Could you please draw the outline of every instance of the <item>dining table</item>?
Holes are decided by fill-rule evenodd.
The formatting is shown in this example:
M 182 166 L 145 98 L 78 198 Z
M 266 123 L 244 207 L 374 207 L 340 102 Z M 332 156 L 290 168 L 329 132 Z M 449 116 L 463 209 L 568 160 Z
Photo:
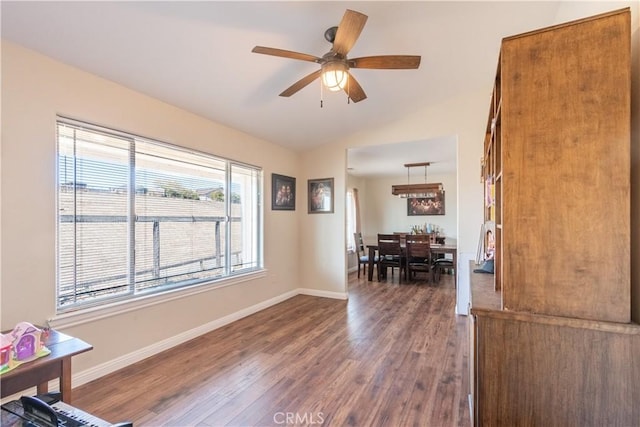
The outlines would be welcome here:
M 430 244 L 431 255 L 451 254 L 453 259 L 454 283 L 457 283 L 457 245 L 453 244 L 443 244 Z M 368 249 L 368 281 L 373 281 L 373 270 L 374 262 L 378 248 L 378 244 L 373 244 L 369 245 L 366 245 Z M 401 249 L 405 251 L 405 245 L 401 243 Z

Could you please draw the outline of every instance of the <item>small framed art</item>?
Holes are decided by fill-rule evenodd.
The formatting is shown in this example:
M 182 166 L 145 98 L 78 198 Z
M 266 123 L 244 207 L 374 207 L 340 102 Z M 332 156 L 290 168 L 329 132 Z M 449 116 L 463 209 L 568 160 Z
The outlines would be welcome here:
M 323 179 L 314 179 L 308 180 L 308 213 L 334 213 L 334 178 L 325 178 Z
M 272 173 L 272 210 L 295 210 L 296 178 Z

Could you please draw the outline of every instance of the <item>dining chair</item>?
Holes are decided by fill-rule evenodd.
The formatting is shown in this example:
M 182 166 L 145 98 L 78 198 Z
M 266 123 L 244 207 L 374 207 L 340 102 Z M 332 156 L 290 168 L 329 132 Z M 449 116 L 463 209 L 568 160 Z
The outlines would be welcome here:
M 393 276 L 394 267 L 399 269 L 399 283 L 401 283 L 403 269 L 406 273 L 404 262 L 402 255 L 402 250 L 400 242 L 400 236 L 396 234 L 378 234 L 378 262 L 377 273 L 379 281 L 387 276 L 387 268 L 391 267 L 392 275 Z
M 412 240 L 410 241 L 417 242 L 424 242 L 433 243 L 432 240 L 431 236 L 428 234 L 423 234 L 425 233 L 421 234 L 409 234 L 405 237 L 405 241 Z
M 401 247 L 405 245 L 406 241 L 406 238 L 408 233 L 404 232 L 393 232 L 394 235 L 399 235 L 400 237 L 400 241 Z
M 432 263 L 434 282 L 438 283 L 441 275 L 443 271 L 447 270 L 454 269 L 453 260 L 444 257 L 433 259 Z
M 415 279 L 418 272 L 427 273 L 427 279 L 428 281 L 431 271 L 431 258 L 430 239 L 428 235 L 408 235 L 406 242 L 406 272 L 408 280 Z
M 369 265 L 369 257 L 364 245 L 362 236 L 362 232 L 354 232 L 354 238 L 355 244 L 358 261 L 358 278 L 360 278 L 361 265 L 363 267 L 363 271 L 365 275 L 368 263 Z M 375 256 L 373 266 L 377 264 L 378 260 L 378 256 Z

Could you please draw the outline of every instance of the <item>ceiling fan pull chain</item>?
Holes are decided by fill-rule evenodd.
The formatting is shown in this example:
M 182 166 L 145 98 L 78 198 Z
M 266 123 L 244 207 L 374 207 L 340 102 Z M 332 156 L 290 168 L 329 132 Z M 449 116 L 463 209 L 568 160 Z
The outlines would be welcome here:
M 323 84 L 321 80 L 320 83 L 320 107 L 323 108 Z

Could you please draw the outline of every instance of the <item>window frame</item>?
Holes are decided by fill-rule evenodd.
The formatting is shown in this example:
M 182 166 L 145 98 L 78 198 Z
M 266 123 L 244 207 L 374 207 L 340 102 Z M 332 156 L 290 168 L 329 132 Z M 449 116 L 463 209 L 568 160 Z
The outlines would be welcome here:
M 55 307 L 56 317 L 65 318 L 79 312 L 93 312 L 103 309 L 107 312 L 116 312 L 113 306 L 126 305 L 132 307 L 158 303 L 181 296 L 185 296 L 219 287 L 227 286 L 264 276 L 264 170 L 258 166 L 154 139 L 62 116 L 56 116 L 56 200 Z M 137 169 L 135 158 L 137 154 L 135 144 L 136 140 L 180 153 L 205 157 L 217 162 L 223 162 L 225 167 L 224 193 L 225 197 L 224 217 L 225 237 L 221 254 L 224 258 L 223 274 L 218 277 L 208 277 L 197 280 L 183 280 L 182 282 L 157 285 L 150 289 L 139 289 L 135 271 L 127 280 L 128 292 L 106 297 L 93 297 L 83 302 L 75 302 L 68 304 L 61 303 L 61 252 L 60 248 L 61 232 L 60 194 L 62 190 L 60 171 L 61 139 L 59 131 L 61 125 L 131 140 L 129 147 L 130 159 L 127 165 L 129 174 L 135 178 Z M 250 222 L 252 251 L 255 257 L 249 261 L 255 265 L 235 271 L 231 266 L 231 220 L 233 173 L 236 167 L 247 170 L 251 182 L 248 187 L 251 199 L 245 209 L 251 209 L 252 214 L 245 220 Z M 128 241 L 134 247 L 130 249 L 133 260 L 128 257 L 126 268 L 135 268 L 136 224 L 136 179 L 128 179 L 127 188 L 130 200 L 127 207 L 129 219 L 129 225 L 126 232 Z M 73 247 L 77 249 L 79 240 L 74 236 Z M 79 215 L 75 209 L 72 215 L 75 222 Z M 73 278 L 73 287 L 78 286 L 77 279 Z M 74 198 L 78 189 L 74 183 Z M 77 289 L 71 293 L 77 296 Z
M 356 231 L 356 208 L 355 203 L 354 192 L 352 188 L 348 188 L 345 193 L 345 219 L 346 237 L 345 235 L 346 243 L 346 249 L 347 253 L 356 253 L 356 244 L 354 234 Z

